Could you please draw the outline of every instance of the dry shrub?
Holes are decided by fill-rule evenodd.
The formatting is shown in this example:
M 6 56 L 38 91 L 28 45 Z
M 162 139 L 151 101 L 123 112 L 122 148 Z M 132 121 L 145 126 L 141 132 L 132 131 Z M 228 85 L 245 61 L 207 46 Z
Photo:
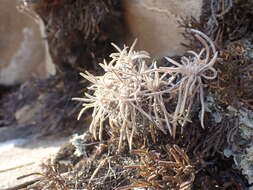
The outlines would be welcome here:
M 126 178 L 129 176 L 133 176 L 134 172 L 123 168 L 124 165 L 134 164 L 133 160 L 129 157 L 122 155 L 108 155 L 104 154 L 100 155 L 97 154 L 94 158 L 92 154 L 91 157 L 85 157 L 75 165 L 64 165 L 66 171 L 62 172 L 63 163 L 52 161 L 50 161 L 42 165 L 43 171 L 42 173 L 33 173 L 38 176 L 37 182 L 27 187 L 28 190 L 68 190 L 77 189 L 98 190 L 98 189 L 102 190 L 115 189 L 121 185 L 126 185 L 130 181 Z
M 132 147 L 132 141 L 135 134 L 139 132 L 139 128 L 149 127 L 148 122 L 156 126 L 165 133 L 167 128 L 171 131 L 169 118 L 170 116 L 167 111 L 164 104 L 164 100 L 162 96 L 171 86 L 168 79 L 156 72 L 144 74 L 144 72 L 152 70 L 148 66 L 145 59 L 149 58 L 148 53 L 143 51 L 134 51 L 135 42 L 130 49 L 126 46 L 122 50 L 114 45 L 118 52 L 110 55 L 112 59 L 109 63 L 105 62 L 99 65 L 104 69 L 105 74 L 101 76 L 94 76 L 88 72 L 80 74 L 86 79 L 93 83 L 88 89 L 92 90 L 93 94 L 85 93 L 85 98 L 74 98 L 74 100 L 83 102 L 83 107 L 80 112 L 78 118 L 89 108 L 93 108 L 93 112 L 92 115 L 93 119 L 90 126 L 90 131 L 96 139 L 102 140 L 103 136 L 103 130 L 105 127 L 107 119 L 109 121 L 110 129 L 108 129 L 108 134 L 114 131 L 119 132 L 119 142 L 118 149 L 121 150 L 123 141 L 127 139 L 130 150 Z M 156 69 L 156 62 L 152 66 Z
M 205 0 L 203 4 L 203 12 L 201 18 L 202 28 L 205 33 L 211 37 L 211 39 L 215 41 L 217 46 L 222 48 L 226 41 L 234 41 L 245 37 L 251 34 L 252 30 L 252 20 L 253 12 L 251 8 L 253 4 L 251 0 Z
M 211 121 L 207 122 L 212 125 L 204 129 L 197 127 L 188 126 L 183 133 L 182 138 L 177 141 L 177 143 L 185 147 L 187 153 L 192 160 L 204 160 L 212 158 L 219 154 L 222 155 L 224 154 L 224 149 L 231 146 L 235 144 L 237 139 L 237 135 L 239 127 L 238 118 L 232 117 L 224 117 L 219 124 L 215 124 Z M 196 125 L 194 121 L 192 125 Z
M 252 109 L 253 107 L 253 62 L 248 56 L 248 48 L 249 44 L 244 40 L 240 40 L 242 41 L 237 41 L 229 43 L 226 48 L 221 51 L 221 56 L 222 60 L 221 60 L 216 64 L 216 68 L 219 73 L 219 77 L 214 81 L 210 82 L 210 90 L 214 93 L 216 98 L 219 103 L 226 105 L 230 105 L 237 108 L 241 106 L 241 101 L 246 106 Z
M 195 176 L 195 169 L 191 164 L 189 159 L 185 152 L 176 145 L 171 147 L 169 146 L 165 146 L 165 152 L 163 153 L 155 151 L 139 150 L 133 150 L 132 153 L 140 157 L 140 164 L 127 166 L 124 168 L 129 169 L 136 169 L 137 173 L 135 178 L 131 178 L 132 184 L 127 186 L 117 188 L 117 190 L 125 190 L 133 188 L 144 188 L 151 187 L 158 190 L 158 189 L 165 190 L 169 189 L 178 190 L 190 190 L 192 186 Z
M 105 122 L 108 121 L 110 127 L 109 132 L 116 128 L 120 132 L 118 149 L 121 150 L 123 141 L 127 139 L 131 151 L 132 146 L 133 136 L 137 134 L 140 129 L 154 125 L 166 135 L 168 131 L 175 139 L 177 126 L 181 125 L 181 129 L 190 121 L 191 117 L 192 106 L 195 102 L 196 94 L 199 94 L 201 105 L 201 125 L 204 129 L 204 115 L 205 111 L 204 98 L 204 86 L 203 79 L 212 80 L 216 78 L 217 73 L 213 66 L 216 60 L 218 54 L 213 43 L 206 35 L 199 31 L 191 29 L 204 48 L 198 53 L 192 51 L 188 51 L 189 57 L 183 56 L 180 63 L 175 61 L 170 58 L 166 58 L 172 66 L 164 67 L 158 67 L 154 61 L 149 67 L 145 60 L 149 58 L 148 52 L 140 51 L 134 51 L 135 42 L 128 51 L 127 45 L 122 50 L 114 45 L 118 52 L 110 55 L 112 59 L 108 64 L 105 60 L 100 66 L 104 69 L 105 74 L 101 76 L 94 76 L 88 72 L 80 74 L 86 79 L 93 83 L 88 89 L 94 92 L 92 94 L 86 93 L 84 98 L 74 98 L 74 100 L 83 102 L 83 107 L 80 112 L 78 118 L 88 109 L 93 109 L 90 131 L 96 139 L 102 140 Z M 175 109 L 169 104 L 177 101 Z
M 252 109 L 253 99 L 252 100 L 253 85 L 253 63 L 251 53 L 253 35 L 252 37 L 253 25 L 252 21 L 253 15 L 252 7 L 253 3 L 249 0 L 208 0 L 204 2 L 202 17 L 200 22 L 193 19 L 185 19 L 183 23 L 181 23 L 182 27 L 187 28 L 191 28 L 193 27 L 206 33 L 213 41 L 219 51 L 219 57 L 220 57 L 214 67 L 218 72 L 217 80 L 207 81 L 207 83 L 216 98 L 217 103 L 227 106 L 230 105 L 237 107 L 241 106 L 241 102 L 243 102 L 245 106 Z M 191 41 L 189 46 L 195 50 L 199 50 L 199 44 L 192 38 L 190 33 L 186 30 L 185 36 Z

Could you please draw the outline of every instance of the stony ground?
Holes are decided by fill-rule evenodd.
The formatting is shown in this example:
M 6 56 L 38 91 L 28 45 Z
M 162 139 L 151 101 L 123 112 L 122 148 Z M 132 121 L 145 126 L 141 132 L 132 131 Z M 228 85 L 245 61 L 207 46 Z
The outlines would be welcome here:
M 25 137 L 14 140 L 7 140 L 7 131 L 11 133 L 9 137 L 14 137 L 13 131 L 11 128 L 8 130 L 1 128 L 0 131 L 5 131 L 3 137 L 0 136 L 0 155 L 1 153 L 0 160 L 0 189 L 13 187 L 15 186 L 31 180 L 39 176 L 35 176 L 27 177 L 23 179 L 17 180 L 18 177 L 32 173 L 40 171 L 39 164 L 44 160 L 48 158 L 57 152 L 62 144 L 68 140 L 67 138 L 57 138 L 49 137 L 37 140 L 30 137 L 28 138 Z

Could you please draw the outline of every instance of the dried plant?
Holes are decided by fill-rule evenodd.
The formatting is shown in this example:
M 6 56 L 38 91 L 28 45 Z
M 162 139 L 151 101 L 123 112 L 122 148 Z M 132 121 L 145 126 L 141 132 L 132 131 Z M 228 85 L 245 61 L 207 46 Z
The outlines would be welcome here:
M 80 74 L 86 79 L 94 84 L 88 88 L 94 92 L 93 95 L 85 93 L 86 98 L 73 98 L 76 100 L 84 102 L 84 107 L 80 112 L 78 119 L 81 117 L 85 110 L 93 107 L 92 122 L 90 126 L 90 131 L 95 138 L 99 138 L 101 141 L 104 126 L 107 119 L 109 120 L 110 127 L 120 130 L 119 145 L 120 150 L 124 139 L 128 140 L 130 148 L 131 150 L 133 136 L 138 127 L 146 127 L 147 123 L 146 121 L 157 126 L 166 134 L 165 124 L 170 128 L 169 119 L 169 115 L 164 104 L 161 91 L 167 92 L 165 91 L 168 86 L 168 82 L 165 76 L 159 76 L 159 72 L 154 72 L 146 74 L 142 74 L 152 67 L 157 68 L 154 62 L 151 67 L 148 67 L 145 61 L 149 56 L 147 52 L 142 51 L 136 52 L 133 50 L 136 42 L 134 42 L 130 49 L 126 46 L 122 50 L 114 44 L 113 45 L 118 51 L 118 53 L 114 53 L 109 56 L 113 59 L 108 63 L 105 61 L 100 66 L 104 69 L 105 74 L 101 76 L 94 76 L 88 72 Z M 99 131 L 97 129 L 99 125 Z
M 247 41 L 243 40 L 231 42 L 221 51 L 220 56 L 222 58 L 222 62 L 217 62 L 216 68 L 219 73 L 219 77 L 215 80 L 209 83 L 210 91 L 214 94 L 218 104 L 225 105 L 230 105 L 237 108 L 241 107 L 242 102 L 245 106 L 253 109 L 253 65 L 252 61 L 248 55 L 249 54 L 247 45 Z
M 125 167 L 127 169 L 137 169 L 138 173 L 137 175 L 141 179 L 131 179 L 134 184 L 118 188 L 117 190 L 125 190 L 135 188 L 144 188 L 151 187 L 155 189 L 164 190 L 170 189 L 177 190 L 190 190 L 192 186 L 195 176 L 195 169 L 191 164 L 189 159 L 185 152 L 176 145 L 172 146 L 174 147 L 166 146 L 165 149 L 166 154 L 162 154 L 155 151 L 139 150 L 133 150 L 132 153 L 141 157 L 141 165 L 133 165 Z
M 59 189 L 64 190 L 68 190 L 73 189 L 74 186 L 75 188 L 75 182 L 73 181 L 72 180 L 74 176 L 68 176 L 68 173 L 63 174 L 59 172 L 59 169 L 57 165 L 52 163 L 52 160 L 48 160 L 47 162 L 42 164 L 41 167 L 44 171 L 41 173 L 33 173 L 26 176 L 21 176 L 23 177 L 27 177 L 32 175 L 36 175 L 40 177 L 37 182 L 27 187 L 26 189 L 30 189 L 53 190 L 57 190 Z
M 85 93 L 86 98 L 74 98 L 74 100 L 84 102 L 83 107 L 79 114 L 78 120 L 87 109 L 93 108 L 92 119 L 90 126 L 90 131 L 96 139 L 102 140 L 104 124 L 108 119 L 110 127 L 119 131 L 119 150 L 121 149 L 123 140 L 127 139 L 129 143 L 129 148 L 132 149 L 132 142 L 134 134 L 140 129 L 151 125 L 155 125 L 166 134 L 168 130 L 175 138 L 177 125 L 184 126 L 190 119 L 190 112 L 196 93 L 199 92 L 201 103 L 201 124 L 204 128 L 204 94 L 203 89 L 204 85 L 202 81 L 203 78 L 209 80 L 213 79 L 217 76 L 217 72 L 213 67 L 218 54 L 211 40 L 204 34 L 196 30 L 191 30 L 196 34 L 196 38 L 203 44 L 204 49 L 198 54 L 193 51 L 188 52 L 193 57 L 182 57 L 182 62 L 181 64 L 169 58 L 165 58 L 176 67 L 158 67 L 154 61 L 149 67 L 146 62 L 149 57 L 149 53 L 142 51 L 134 52 L 135 41 L 128 52 L 128 47 L 124 46 L 123 50 L 113 44 L 119 53 L 114 53 L 109 56 L 113 59 L 109 63 L 105 62 L 99 65 L 104 69 L 105 74 L 101 76 L 94 76 L 88 72 L 80 74 L 86 79 L 93 83 L 88 89 L 94 91 L 93 95 Z M 168 110 L 169 99 L 177 100 L 177 105 L 174 112 Z M 209 58 L 211 53 L 207 41 L 209 42 L 212 50 L 213 58 Z M 205 55 L 205 58 L 201 58 Z
M 99 126 L 98 136 L 101 141 L 102 135 L 105 120 L 109 119 L 110 127 L 119 129 L 120 131 L 119 150 L 120 149 L 124 138 L 127 138 L 131 149 L 132 139 L 137 127 L 137 125 L 142 125 L 145 119 L 141 117 L 144 116 L 152 121 L 149 115 L 142 109 L 145 99 L 140 92 L 145 88 L 141 72 L 148 67 L 147 66 L 144 59 L 149 58 L 148 52 L 137 52 L 133 51 L 135 43 L 134 43 L 128 52 L 128 48 L 126 45 L 122 50 L 113 44 L 113 46 L 119 51 L 110 55 L 112 59 L 108 64 L 105 60 L 100 66 L 104 69 L 105 73 L 103 76 L 94 76 L 88 72 L 80 74 L 94 84 L 89 89 L 95 92 L 93 95 L 85 93 L 86 98 L 73 98 L 76 100 L 84 102 L 84 107 L 80 112 L 78 119 L 80 118 L 84 111 L 90 108 L 93 108 L 93 115 L 92 113 L 93 120 L 90 126 L 90 131 L 97 140 L 97 127 Z
M 213 66 L 217 58 L 218 52 L 217 52 L 213 43 L 206 35 L 199 31 L 192 29 L 191 28 L 191 32 L 195 33 L 195 37 L 201 42 L 204 47 L 199 54 L 193 51 L 189 51 L 187 52 L 193 56 L 187 57 L 183 56 L 181 59 L 181 63 L 177 62 L 170 58 L 166 57 L 169 62 L 175 66 L 168 67 L 161 67 L 147 72 L 158 72 L 167 73 L 176 79 L 180 78 L 176 83 L 173 89 L 169 93 L 176 93 L 178 97 L 177 100 L 177 105 L 175 110 L 173 114 L 173 118 L 172 122 L 173 126 L 173 138 L 176 134 L 176 128 L 178 124 L 185 126 L 186 122 L 190 120 L 190 116 L 189 116 L 194 99 L 197 92 L 199 92 L 200 99 L 201 103 L 201 124 L 204 129 L 204 114 L 205 110 L 204 101 L 204 91 L 203 89 L 204 85 L 202 79 L 212 80 L 216 78 L 217 72 Z M 211 52 L 208 43 L 210 44 L 212 51 L 213 56 L 214 57 L 210 58 Z M 205 57 L 203 56 L 205 52 Z

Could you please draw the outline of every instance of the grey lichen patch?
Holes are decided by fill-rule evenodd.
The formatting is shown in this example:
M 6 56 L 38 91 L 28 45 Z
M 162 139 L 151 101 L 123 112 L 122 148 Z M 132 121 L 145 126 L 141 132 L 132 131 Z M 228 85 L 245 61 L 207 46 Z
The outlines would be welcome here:
M 87 146 L 88 140 L 90 136 L 88 133 L 84 133 L 83 135 L 74 134 L 72 139 L 70 141 L 75 147 L 76 148 L 74 154 L 78 157 L 82 156 L 84 156 L 82 155 L 87 156 L 86 150 Z
M 240 163 L 238 164 L 240 164 L 240 168 L 242 168 L 242 173 L 247 176 L 249 184 L 253 182 L 253 147 L 251 147 L 246 149 L 246 153 L 242 158 Z
M 249 110 L 245 108 L 238 109 L 238 110 L 234 108 L 229 106 L 228 109 L 230 114 L 232 114 L 237 117 L 238 117 L 239 123 L 239 130 L 240 140 L 236 142 L 237 146 L 242 146 L 245 148 L 242 150 L 237 150 L 225 149 L 224 154 L 228 156 L 232 155 L 234 159 L 235 163 L 238 168 L 242 170 L 242 172 L 247 178 L 249 183 L 253 183 L 253 144 L 252 140 L 253 134 L 253 111 Z
M 251 133 L 253 129 L 253 112 L 249 110 L 245 109 L 241 109 L 240 111 L 239 109 L 240 115 L 239 114 L 240 120 L 242 123 L 243 124 L 251 129 Z
M 238 128 L 236 135 L 240 137 L 237 138 L 224 149 L 223 153 L 227 158 L 232 156 L 234 161 L 237 168 L 242 170 L 242 173 L 247 176 L 249 183 L 253 183 L 253 144 L 252 140 L 253 134 L 253 111 L 247 109 L 241 106 L 241 108 L 237 109 L 231 106 L 224 108 L 218 105 L 214 98 L 213 94 L 210 93 L 206 98 L 205 105 L 206 112 L 210 113 L 212 121 L 217 124 L 221 123 L 222 120 L 227 119 L 236 118 L 237 122 L 230 123 L 231 132 L 233 128 Z
M 238 109 L 238 110 L 230 106 L 229 105 L 228 109 L 230 112 L 232 114 L 237 117 L 238 117 L 239 121 L 239 125 L 241 130 L 241 136 L 245 139 L 250 140 L 252 135 L 253 135 L 253 111 L 249 110 L 245 108 Z
M 211 93 L 206 97 L 205 104 L 205 111 L 210 113 L 211 117 L 212 117 L 212 119 L 216 124 L 221 123 L 222 120 L 224 116 L 223 117 L 223 112 L 224 112 L 223 108 L 217 104 L 216 103 L 214 98 L 212 94 Z

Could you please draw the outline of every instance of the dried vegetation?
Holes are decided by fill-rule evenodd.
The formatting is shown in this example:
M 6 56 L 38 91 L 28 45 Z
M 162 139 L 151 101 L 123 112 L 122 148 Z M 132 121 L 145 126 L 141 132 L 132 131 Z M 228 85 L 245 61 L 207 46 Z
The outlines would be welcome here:
M 41 173 L 32 174 L 39 176 L 40 180 L 26 188 L 29 189 L 61 189 L 65 190 L 78 189 L 86 189 L 90 190 L 105 189 L 115 189 L 122 185 L 123 186 L 130 182 L 129 181 L 126 176 L 133 176 L 135 171 L 127 170 L 122 166 L 126 165 L 133 164 L 134 160 L 130 157 L 126 155 L 122 154 L 117 155 L 110 150 L 111 147 L 109 147 L 105 144 L 97 142 L 91 141 L 87 142 L 86 149 L 83 156 L 77 157 L 74 153 L 73 145 L 67 144 L 61 149 L 59 153 L 54 160 L 50 160 L 49 162 L 42 165 L 44 171 Z
M 156 151 L 140 150 L 133 150 L 132 154 L 140 156 L 140 165 L 132 165 L 124 167 L 130 169 L 135 169 L 138 171 L 135 178 L 130 178 L 133 184 L 123 187 L 117 188 L 117 190 L 125 190 L 135 188 L 145 188 L 149 187 L 159 190 L 157 189 L 165 190 L 169 189 L 178 190 L 190 190 L 192 186 L 195 176 L 195 168 L 191 164 L 189 159 L 185 152 L 176 145 L 171 147 L 167 146 L 164 147 L 164 153 L 160 153 Z
M 217 63 L 215 67 L 218 73 L 216 80 L 208 81 L 210 90 L 215 96 L 218 103 L 226 106 L 231 105 L 235 107 L 241 106 L 239 102 L 244 103 L 244 106 L 252 109 L 252 94 L 253 90 L 252 83 L 252 70 L 253 66 L 251 52 L 252 54 L 252 32 L 253 30 L 252 25 L 253 11 L 248 7 L 252 7 L 252 2 L 248 0 L 240 0 L 236 1 L 232 0 L 214 0 L 210 1 L 205 1 L 201 20 L 202 26 L 195 20 L 187 20 L 182 25 L 187 28 L 189 27 L 193 27 L 206 33 L 214 42 L 220 53 Z M 195 43 L 193 39 L 190 45 L 193 49 L 200 49 L 199 45 Z M 190 34 L 186 32 L 186 38 L 191 38 Z
M 84 98 L 73 98 L 82 102 L 84 107 L 79 113 L 78 120 L 86 109 L 93 108 L 92 121 L 90 127 L 90 131 L 97 140 L 97 132 L 100 140 L 102 140 L 103 130 L 106 120 L 109 120 L 109 124 L 111 128 L 117 128 L 120 133 L 118 150 L 121 150 L 122 144 L 124 139 L 128 140 L 130 151 L 132 147 L 133 136 L 138 132 L 138 128 L 147 128 L 151 125 L 154 125 L 166 134 L 168 129 L 170 133 L 175 139 L 177 126 L 181 125 L 181 132 L 188 121 L 189 123 L 191 116 L 192 106 L 195 102 L 195 97 L 198 92 L 201 104 L 201 124 L 204 129 L 204 114 L 205 110 L 204 99 L 204 85 L 201 78 L 209 80 L 216 79 L 217 73 L 213 66 L 217 58 L 217 52 L 212 42 L 206 35 L 199 31 L 191 30 L 204 47 L 199 54 L 192 51 L 187 51 L 191 56 L 187 57 L 183 56 L 180 63 L 169 58 L 165 58 L 174 66 L 168 67 L 158 67 L 154 61 L 149 67 L 144 59 L 150 58 L 146 52 L 140 51 L 134 52 L 135 42 L 127 52 L 128 47 L 124 46 L 123 50 L 114 45 L 118 52 L 110 55 L 112 59 L 109 63 L 105 62 L 99 65 L 104 69 L 105 74 L 101 76 L 95 76 L 86 71 L 86 74 L 80 73 L 83 77 L 94 84 L 87 89 L 94 91 L 93 94 L 86 93 Z M 177 101 L 176 109 L 170 113 L 165 105 Z M 107 129 L 108 133 L 113 130 Z M 210 50 L 209 46 L 211 46 L 212 52 Z M 212 53 L 213 57 L 209 58 Z
M 219 78 L 215 81 L 211 82 L 210 86 L 210 90 L 214 93 L 217 99 L 221 104 L 230 105 L 237 108 L 241 107 L 241 103 L 245 103 L 243 105 L 252 109 L 253 107 L 253 64 L 252 60 L 248 58 L 247 46 L 247 42 L 243 41 L 236 41 L 231 43 L 223 50 L 221 52 L 222 61 L 218 62 L 216 67 L 219 73 L 220 73 Z

